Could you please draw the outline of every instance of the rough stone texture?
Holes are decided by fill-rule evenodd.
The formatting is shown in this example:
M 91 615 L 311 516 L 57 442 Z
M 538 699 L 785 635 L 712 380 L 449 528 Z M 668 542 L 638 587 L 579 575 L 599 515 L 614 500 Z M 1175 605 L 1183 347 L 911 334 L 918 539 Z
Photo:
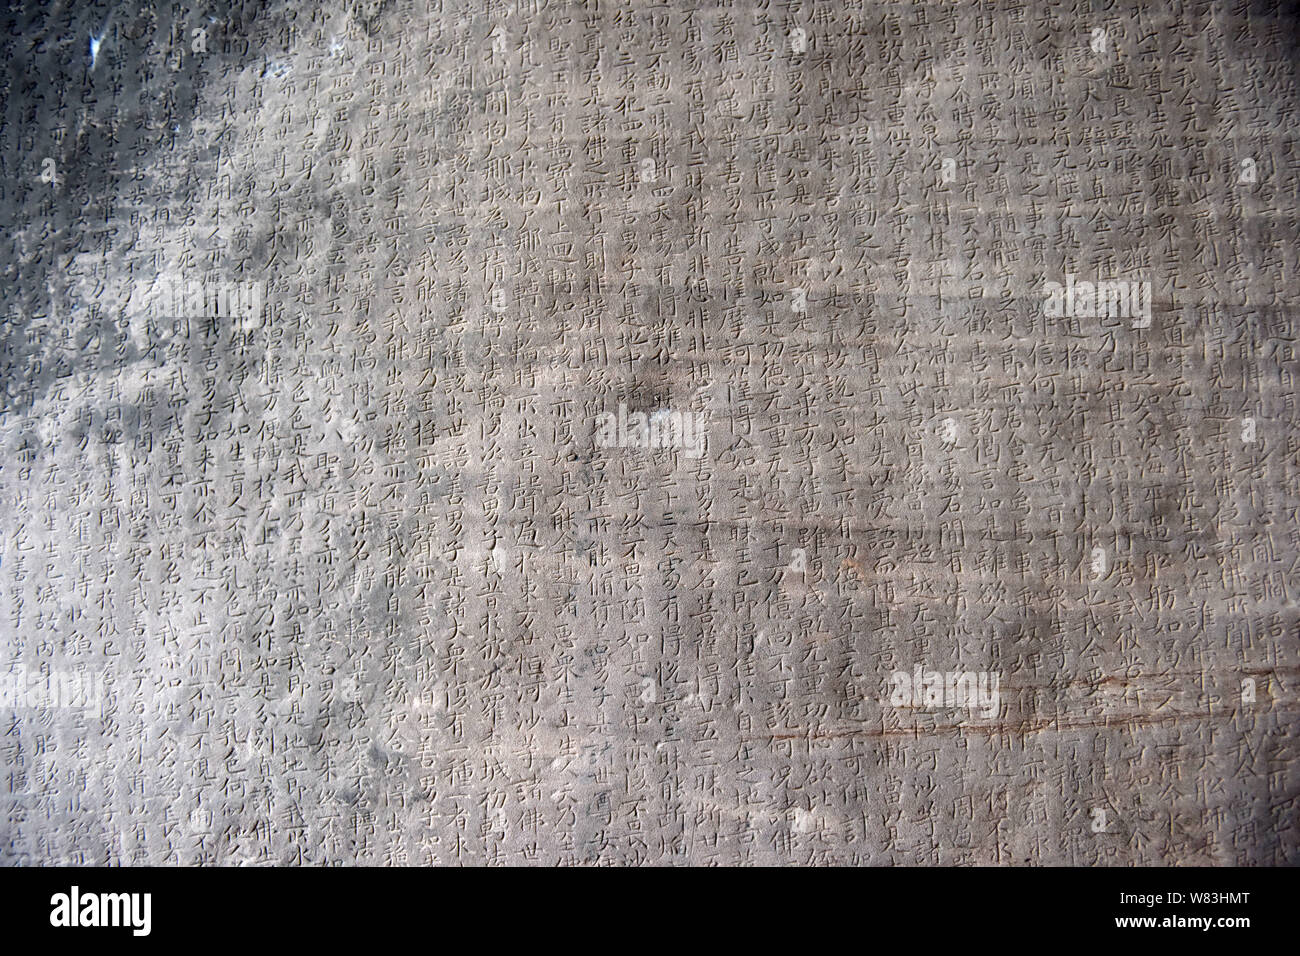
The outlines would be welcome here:
M 0 392 L 0 861 L 7 863 L 1296 863 L 1297 851 L 1297 320 L 1296 19 L 1269 4 L 901 3 L 325 3 L 321 5 L 37 5 L 5 14 Z M 995 706 L 904 705 L 893 676 L 920 668 L 998 680 Z M 1131 314 L 1094 316 L 1047 293 L 1071 280 L 1134 283 Z M 656 409 L 684 431 L 645 449 L 627 416 Z M 237 295 L 177 300 L 168 287 Z

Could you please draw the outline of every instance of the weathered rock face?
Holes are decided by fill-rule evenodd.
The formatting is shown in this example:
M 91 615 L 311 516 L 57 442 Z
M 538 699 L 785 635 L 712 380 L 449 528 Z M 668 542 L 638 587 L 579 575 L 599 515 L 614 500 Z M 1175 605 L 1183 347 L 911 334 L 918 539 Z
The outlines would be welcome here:
M 54 10 L 5 21 L 4 313 L 0 319 L 0 861 L 118 863 L 1296 863 L 1298 647 L 1297 220 L 1295 25 L 1264 6 L 1190 5 L 1176 17 L 1138 4 L 736 3 L 326 3 Z

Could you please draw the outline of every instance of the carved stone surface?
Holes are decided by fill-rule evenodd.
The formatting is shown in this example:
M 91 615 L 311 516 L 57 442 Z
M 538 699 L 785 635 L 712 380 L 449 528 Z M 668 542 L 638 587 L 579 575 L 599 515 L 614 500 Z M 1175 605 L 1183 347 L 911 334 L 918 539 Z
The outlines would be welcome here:
M 3 312 L 0 319 L 0 863 L 1024 864 L 1296 864 L 1298 616 L 1296 23 L 1269 4 L 1020 3 L 326 2 L 321 4 L 63 5 L 3 16 Z

